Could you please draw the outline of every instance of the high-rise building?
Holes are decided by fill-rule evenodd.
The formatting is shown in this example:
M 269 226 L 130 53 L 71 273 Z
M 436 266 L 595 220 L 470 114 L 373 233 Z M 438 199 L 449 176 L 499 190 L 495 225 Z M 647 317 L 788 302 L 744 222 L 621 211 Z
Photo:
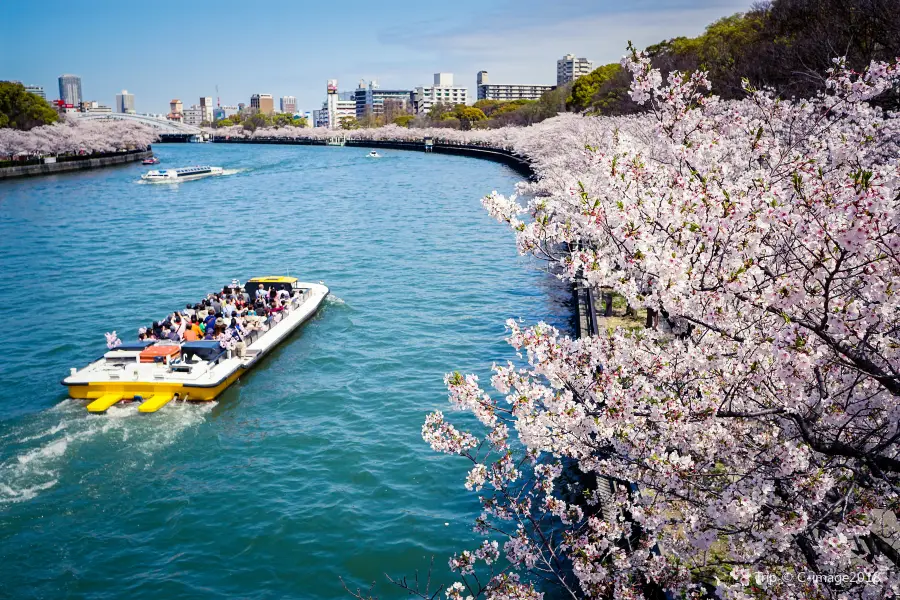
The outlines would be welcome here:
M 537 100 L 545 93 L 555 88 L 555 86 L 547 85 L 505 84 L 495 84 L 489 83 L 488 75 L 487 71 L 480 71 L 477 75 L 477 99 L 499 100 L 503 101 L 521 99 Z
M 179 99 L 174 99 L 170 101 L 170 112 L 167 116 L 168 120 L 178 121 L 182 121 L 184 117 L 183 114 L 183 102 Z
M 419 114 L 425 114 L 435 105 L 440 103 L 450 106 L 468 103 L 468 89 L 464 87 L 453 86 L 453 73 L 435 73 L 434 78 L 434 84 L 430 87 L 418 87 L 413 93 L 413 110 Z
M 66 104 L 70 104 L 76 106 L 80 105 L 83 99 L 81 77 L 74 75 L 64 74 L 58 78 L 59 86 L 59 96 Z
M 280 98 L 280 112 L 285 113 L 293 114 L 297 112 L 297 102 L 295 97 L 291 96 L 285 96 Z
M 589 74 L 593 69 L 592 62 L 585 58 L 578 58 L 571 54 L 567 54 L 562 58 L 557 61 L 557 87 L 576 80 L 581 76 Z
M 24 85 L 26 92 L 34 94 L 46 100 L 46 95 L 43 86 L 29 85 Z
M 116 94 L 116 99 L 115 112 L 120 113 L 135 114 L 134 101 L 134 95 L 129 93 L 123 89 L 120 94 Z
M 251 97 L 251 107 L 260 113 L 267 115 L 271 115 L 274 114 L 274 101 L 271 94 L 253 94 Z
M 373 80 L 367 86 L 362 79 L 355 92 L 356 116 L 358 120 L 368 115 L 378 116 L 383 114 L 385 101 L 390 101 L 391 106 L 397 109 L 407 110 L 412 107 L 413 95 L 412 90 L 391 90 L 379 88 L 377 81 Z
M 200 107 L 203 114 L 203 121 L 205 122 L 212 123 L 214 119 L 214 109 L 211 97 L 200 97 Z

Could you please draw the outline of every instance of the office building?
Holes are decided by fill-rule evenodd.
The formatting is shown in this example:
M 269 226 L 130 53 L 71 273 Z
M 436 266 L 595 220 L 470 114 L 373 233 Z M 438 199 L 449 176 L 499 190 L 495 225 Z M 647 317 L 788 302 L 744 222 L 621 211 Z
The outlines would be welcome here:
M 537 100 L 546 92 L 552 90 L 556 86 L 545 85 L 503 84 L 491 84 L 489 80 L 487 71 L 480 71 L 477 75 L 477 99 L 499 100 L 503 101 L 521 99 Z
M 310 123 L 311 127 L 317 128 L 322 127 L 329 127 L 328 111 L 325 104 L 323 102 L 323 108 L 319 110 L 312 110 L 312 120 Z
M 174 99 L 170 101 L 170 112 L 167 116 L 167 120 L 178 121 L 183 121 L 183 102 L 179 99 Z
M 576 80 L 581 76 L 589 74 L 593 69 L 592 62 L 585 58 L 578 58 L 571 54 L 567 54 L 562 58 L 557 61 L 557 87 Z
M 81 77 L 74 75 L 65 74 L 58 78 L 59 86 L 59 97 L 66 104 L 70 104 L 74 106 L 80 105 L 83 100 Z
M 295 97 L 291 96 L 285 96 L 280 98 L 280 113 L 286 113 L 293 114 L 297 112 L 297 102 Z
M 250 106 L 258 112 L 266 115 L 270 115 L 274 114 L 274 102 L 272 94 L 252 94 Z
M 200 126 L 204 120 L 203 108 L 199 105 L 195 104 L 183 110 L 183 123 L 187 125 Z
M 24 85 L 25 91 L 36 95 L 46 100 L 46 95 L 43 87 L 34 85 Z
M 214 109 L 211 97 L 200 97 L 200 106 L 202 113 L 203 121 L 205 122 L 212 123 L 214 119 Z
M 120 94 L 116 94 L 116 99 L 115 112 L 126 114 L 135 114 L 134 94 L 129 94 L 124 88 Z
M 418 114 L 427 114 L 433 106 L 439 103 L 449 106 L 468 103 L 468 89 L 464 87 L 453 86 L 453 73 L 435 73 L 433 86 L 427 87 L 417 87 L 413 93 L 412 100 L 413 111 Z
M 409 110 L 412 106 L 413 94 L 412 90 L 386 89 L 379 89 L 377 81 L 373 80 L 367 85 L 361 80 L 355 92 L 355 109 L 357 119 L 361 119 L 369 115 L 378 116 L 384 114 L 386 101 L 396 110 Z

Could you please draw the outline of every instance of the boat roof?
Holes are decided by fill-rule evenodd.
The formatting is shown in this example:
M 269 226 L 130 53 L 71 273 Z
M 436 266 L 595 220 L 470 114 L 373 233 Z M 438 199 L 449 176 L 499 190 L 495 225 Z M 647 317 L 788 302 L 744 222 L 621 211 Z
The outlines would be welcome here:
M 280 276 L 266 276 L 264 277 L 256 277 L 251 279 L 246 282 L 248 283 L 293 283 L 298 281 L 296 277 Z

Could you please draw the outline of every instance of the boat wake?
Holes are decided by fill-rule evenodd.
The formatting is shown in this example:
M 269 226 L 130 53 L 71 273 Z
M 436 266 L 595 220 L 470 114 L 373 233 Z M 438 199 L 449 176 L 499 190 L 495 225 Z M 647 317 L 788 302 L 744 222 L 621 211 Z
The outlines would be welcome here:
M 330 305 L 335 306 L 348 306 L 344 300 L 330 292 L 326 297 L 325 302 Z
M 137 403 L 109 409 L 105 415 L 85 415 L 84 401 L 67 399 L 48 411 L 35 416 L 34 420 L 17 427 L 3 436 L 5 449 L 0 460 L 0 510 L 4 505 L 28 501 L 57 485 L 65 475 L 66 466 L 81 455 L 95 459 L 99 456 L 115 457 L 119 453 L 108 451 L 107 445 L 119 450 L 124 448 L 145 458 L 177 441 L 183 432 L 202 423 L 216 402 L 191 403 L 174 403 L 152 417 L 138 414 Z

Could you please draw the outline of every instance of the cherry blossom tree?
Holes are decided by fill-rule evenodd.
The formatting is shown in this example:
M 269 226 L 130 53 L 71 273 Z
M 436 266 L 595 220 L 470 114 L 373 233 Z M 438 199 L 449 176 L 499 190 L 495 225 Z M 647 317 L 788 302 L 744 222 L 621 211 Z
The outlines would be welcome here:
M 622 63 L 633 75 L 631 97 L 649 110 L 642 116 L 604 119 L 563 116 L 519 134 L 514 147 L 528 156 L 541 178 L 518 189 L 527 204 L 494 193 L 483 201 L 488 211 L 515 230 L 519 251 L 554 262 L 569 279 L 622 294 L 630 304 L 661 312 L 667 325 L 664 330 L 612 331 L 574 340 L 543 323 L 528 327 L 509 321 L 510 341 L 527 365 L 495 365 L 490 396 L 474 376 L 454 373 L 446 378 L 452 406 L 473 413 L 484 434 L 455 427 L 440 411 L 427 416 L 422 436 L 435 450 L 464 457 L 473 464 L 464 486 L 479 495 L 483 509 L 475 528 L 486 535 L 484 544 L 453 557 L 449 565 L 462 576 L 445 594 L 449 597 L 535 597 L 531 582 L 551 581 L 572 597 L 643 598 L 667 592 L 687 597 L 768 598 L 894 597 L 900 593 L 896 530 L 883 524 L 898 510 L 900 411 L 898 212 L 900 123 L 866 102 L 898 82 L 898 64 L 874 63 L 858 74 L 836 61 L 825 93 L 811 100 L 784 101 L 763 90 L 748 89 L 745 101 L 719 102 L 702 73 L 671 73 L 665 82 L 643 54 L 633 51 Z
M 0 156 L 29 155 L 37 156 L 73 153 L 82 153 L 109 152 L 119 150 L 146 148 L 158 138 L 152 128 L 140 124 L 113 120 L 107 121 L 80 121 L 76 119 L 71 119 L 66 122 L 37 127 L 25 132 L 7 128 L 0 129 Z

